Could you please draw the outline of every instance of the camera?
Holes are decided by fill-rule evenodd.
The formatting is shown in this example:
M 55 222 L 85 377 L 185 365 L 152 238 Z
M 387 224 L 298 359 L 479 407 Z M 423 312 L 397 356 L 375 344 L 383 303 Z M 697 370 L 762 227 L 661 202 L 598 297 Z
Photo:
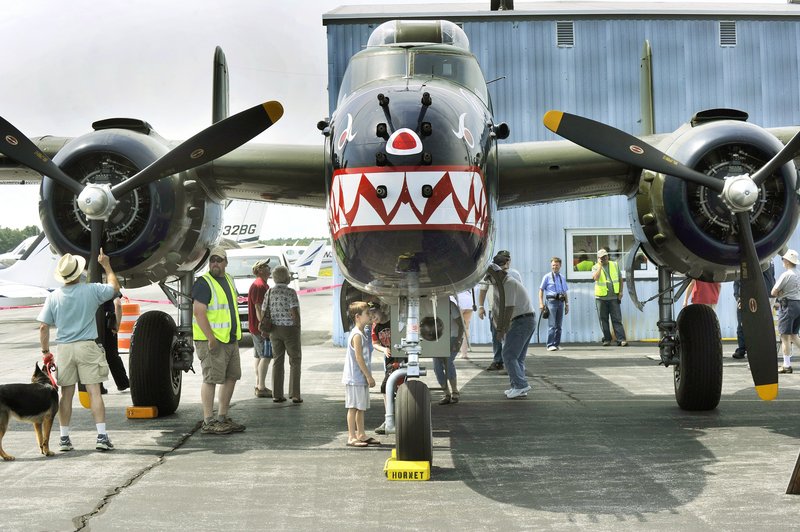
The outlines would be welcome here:
M 564 293 L 557 293 L 555 297 L 557 301 L 566 301 L 566 294 Z

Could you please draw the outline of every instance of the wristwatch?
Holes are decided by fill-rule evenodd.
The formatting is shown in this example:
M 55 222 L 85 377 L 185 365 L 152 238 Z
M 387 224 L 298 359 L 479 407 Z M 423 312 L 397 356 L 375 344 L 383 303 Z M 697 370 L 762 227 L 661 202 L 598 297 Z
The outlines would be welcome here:
M 50 352 L 50 350 L 48 349 L 43 349 L 41 350 L 43 354 L 46 354 Z

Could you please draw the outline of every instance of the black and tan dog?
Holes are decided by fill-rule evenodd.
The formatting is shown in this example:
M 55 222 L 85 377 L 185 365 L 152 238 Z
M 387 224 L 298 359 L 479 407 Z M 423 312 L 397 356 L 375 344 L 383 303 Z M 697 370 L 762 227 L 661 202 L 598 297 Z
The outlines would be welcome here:
M 40 450 L 43 455 L 50 456 L 55 455 L 50 450 L 49 443 L 50 433 L 59 404 L 58 391 L 52 384 L 46 373 L 40 369 L 37 362 L 30 384 L 12 384 L 0 385 L 0 456 L 5 461 L 15 460 L 14 456 L 7 454 L 2 447 L 2 440 L 7 428 L 11 416 L 23 421 L 33 423 Z

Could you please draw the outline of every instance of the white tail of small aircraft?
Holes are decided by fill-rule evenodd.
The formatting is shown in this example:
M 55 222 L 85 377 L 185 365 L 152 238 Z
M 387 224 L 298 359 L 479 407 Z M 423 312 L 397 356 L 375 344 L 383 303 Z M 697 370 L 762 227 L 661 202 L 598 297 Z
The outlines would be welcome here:
M 229 247 L 250 247 L 258 244 L 268 205 L 266 202 L 238 201 L 229 201 L 224 212 L 224 220 L 221 238 L 233 244 Z
M 42 232 L 28 247 L 26 251 L 21 257 L 8 267 L 0 270 L 0 307 L 42 304 L 49 291 L 61 285 L 53 277 L 58 256 L 53 253 L 46 236 Z
M 316 279 L 319 275 L 319 271 L 325 257 L 327 245 L 327 240 L 314 240 L 293 263 L 293 269 L 297 274 L 299 280 L 307 280 Z

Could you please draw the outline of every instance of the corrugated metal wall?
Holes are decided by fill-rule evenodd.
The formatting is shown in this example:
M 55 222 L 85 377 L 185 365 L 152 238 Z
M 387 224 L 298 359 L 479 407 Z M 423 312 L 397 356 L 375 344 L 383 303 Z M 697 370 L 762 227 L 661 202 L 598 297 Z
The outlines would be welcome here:
M 737 46 L 719 46 L 719 19 L 693 19 L 591 18 L 560 16 L 554 18 L 459 20 L 488 80 L 506 76 L 489 86 L 496 117 L 511 127 L 509 142 L 557 139 L 542 126 L 541 115 L 553 108 L 587 116 L 638 135 L 639 131 L 639 64 L 643 41 L 647 39 L 652 45 L 656 132 L 668 132 L 677 128 L 699 110 L 717 107 L 733 107 L 750 113 L 750 121 L 767 127 L 800 124 L 800 58 L 797 43 L 800 39 L 800 23 L 784 19 L 750 20 L 726 17 L 722 20 L 736 20 Z M 614 197 L 509 209 L 499 212 L 496 248 L 512 251 L 512 266 L 519 270 L 533 298 L 553 256 L 565 257 L 567 228 L 629 228 L 626 198 Z M 350 56 L 362 48 L 375 25 L 364 22 L 328 21 L 330 103 L 334 110 L 339 84 Z M 591 282 L 574 282 L 570 284 L 571 311 L 564 324 L 564 342 L 598 341 L 599 333 Z M 650 303 L 641 314 L 626 298 L 622 309 L 628 339 L 657 339 L 657 307 Z M 736 320 L 731 283 L 723 285 L 718 311 L 723 337 L 735 337 Z M 574 20 L 575 46 L 569 49 L 556 47 L 556 20 Z M 477 344 L 490 342 L 488 323 L 474 319 L 470 339 Z M 656 281 L 636 283 L 642 300 L 656 293 Z M 345 337 L 334 319 L 334 341 L 342 343 Z M 800 237 L 794 236 L 789 246 L 800 249 Z

